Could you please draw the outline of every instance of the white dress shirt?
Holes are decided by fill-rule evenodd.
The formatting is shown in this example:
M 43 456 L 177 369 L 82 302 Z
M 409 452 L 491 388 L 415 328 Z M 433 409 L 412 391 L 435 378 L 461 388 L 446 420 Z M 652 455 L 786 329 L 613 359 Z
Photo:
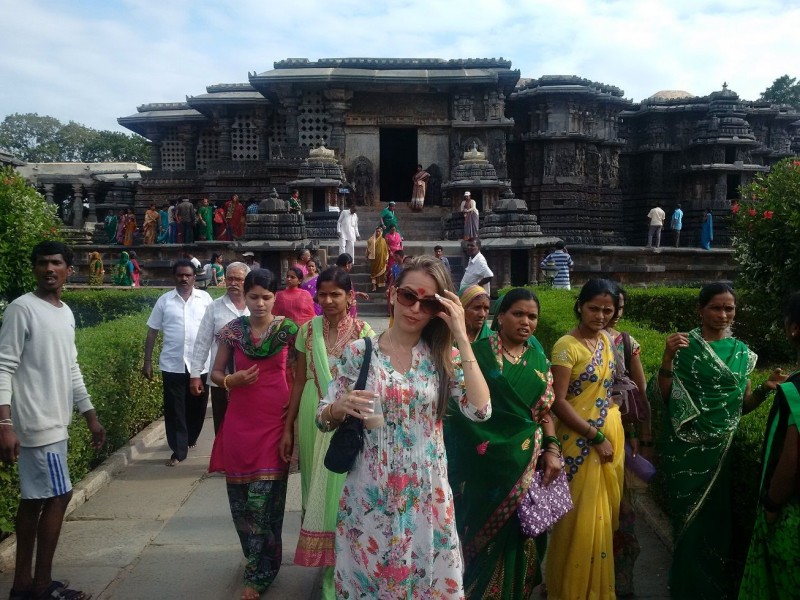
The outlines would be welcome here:
M 199 327 L 195 341 L 191 360 L 190 377 L 199 377 L 204 372 L 203 367 L 207 370 L 213 367 L 218 348 L 218 343 L 215 338 L 215 334 L 231 321 L 241 316 L 249 315 L 249 310 L 246 306 L 241 310 L 237 309 L 230 297 L 226 294 L 212 302 L 206 310 Z M 218 387 L 209 379 L 209 386 Z
M 185 302 L 174 288 L 159 297 L 147 322 L 149 328 L 163 332 L 163 341 L 159 361 L 160 370 L 171 373 L 184 373 L 190 368 L 194 344 L 200 324 L 207 308 L 213 301 L 210 295 L 205 291 L 194 289 L 191 296 Z M 207 373 L 209 364 L 207 359 L 200 373 Z
M 337 224 L 337 233 L 346 240 L 354 241 L 360 237 L 358 229 L 358 217 L 357 213 L 353 213 L 349 210 L 341 211 Z
M 489 267 L 485 258 L 480 252 L 474 256 L 470 258 L 460 285 L 460 290 L 469 286 L 478 284 L 482 280 L 488 277 L 493 277 L 493 273 Z M 490 291 L 490 283 L 487 283 L 483 286 L 488 295 Z

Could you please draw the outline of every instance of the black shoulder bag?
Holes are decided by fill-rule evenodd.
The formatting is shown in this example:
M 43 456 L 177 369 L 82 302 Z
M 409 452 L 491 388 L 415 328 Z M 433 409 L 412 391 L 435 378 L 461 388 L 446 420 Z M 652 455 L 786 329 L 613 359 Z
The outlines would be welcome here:
M 331 438 L 330 444 L 324 459 L 324 466 L 332 472 L 341 474 L 349 472 L 353 467 L 355 461 L 363 446 L 364 440 L 364 420 L 348 415 L 339 426 Z M 365 353 L 358 379 L 353 390 L 364 390 L 369 371 L 372 353 L 372 338 L 365 337 Z

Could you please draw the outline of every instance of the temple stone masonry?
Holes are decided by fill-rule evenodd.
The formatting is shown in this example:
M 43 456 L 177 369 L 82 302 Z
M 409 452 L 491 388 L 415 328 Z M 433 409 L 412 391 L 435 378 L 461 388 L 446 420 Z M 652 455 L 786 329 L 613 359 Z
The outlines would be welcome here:
M 160 204 L 180 196 L 222 202 L 236 192 L 243 201 L 266 199 L 274 188 L 284 199 L 292 188 L 299 188 L 310 239 L 334 234 L 328 209 L 351 201 L 367 209 L 390 201 L 409 202 L 417 163 L 430 172 L 425 205 L 442 223 L 442 237 L 458 239 L 458 209 L 464 191 L 470 190 L 482 213 L 482 226 L 506 188 L 523 203 L 544 234 L 578 245 L 643 245 L 646 229 L 645 214 L 657 203 L 669 213 L 679 201 L 685 213 L 683 242 L 696 246 L 702 212 L 708 207 L 723 217 L 740 187 L 780 159 L 800 152 L 800 115 L 790 107 L 744 101 L 726 85 L 704 97 L 681 91 L 661 91 L 638 103 L 625 98 L 622 89 L 574 76 L 548 75 L 533 79 L 523 78 L 505 59 L 337 58 L 312 61 L 302 58 L 277 61 L 271 71 L 249 73 L 247 83 L 209 85 L 203 95 L 187 96 L 184 102 L 140 105 L 135 114 L 120 118 L 119 123 L 151 141 L 153 170 L 141 172 L 134 207 L 139 215 L 151 201 Z M 729 242 L 724 219 L 716 219 L 715 246 Z M 101 203 L 96 204 L 97 220 L 103 220 Z

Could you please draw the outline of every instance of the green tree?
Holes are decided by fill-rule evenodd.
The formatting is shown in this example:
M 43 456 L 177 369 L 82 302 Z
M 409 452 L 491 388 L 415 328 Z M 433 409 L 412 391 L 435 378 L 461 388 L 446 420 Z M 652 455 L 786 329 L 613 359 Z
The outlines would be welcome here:
M 74 121 L 64 124 L 57 119 L 32 113 L 22 114 L 7 115 L 0 125 L 0 148 L 23 160 L 30 162 L 137 162 L 150 166 L 150 149 L 146 139 L 138 135 L 90 128 Z
M 787 158 L 773 166 L 769 174 L 761 174 L 741 190 L 742 200 L 732 206 L 731 224 L 734 235 L 734 247 L 739 265 L 738 288 L 747 311 L 739 321 L 749 330 L 742 336 L 754 345 L 761 357 L 786 358 L 788 349 L 783 332 L 782 305 L 791 293 L 797 290 L 797 275 L 800 269 L 800 160 Z
M 788 104 L 800 110 L 800 82 L 795 78 L 789 77 L 789 75 L 783 75 L 775 80 L 760 96 L 761 100 L 768 101 L 777 104 Z
M 46 240 L 59 239 L 58 223 L 55 206 L 48 205 L 44 197 L 28 184 L 25 179 L 9 167 L 0 169 L 0 299 L 9 301 L 34 288 L 35 282 L 31 271 L 30 254 L 34 246 L 41 241 Z

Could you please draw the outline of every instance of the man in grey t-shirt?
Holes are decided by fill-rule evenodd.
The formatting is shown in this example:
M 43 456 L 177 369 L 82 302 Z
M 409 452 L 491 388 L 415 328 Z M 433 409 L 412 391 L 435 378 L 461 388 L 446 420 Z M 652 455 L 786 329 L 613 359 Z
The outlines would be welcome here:
M 11 598 L 84 598 L 83 592 L 68 589 L 64 583 L 52 579 L 52 564 L 65 512 L 73 493 L 67 463 L 67 431 L 74 405 L 84 415 L 92 437 L 92 445 L 99 449 L 105 442 L 105 430 L 98 420 L 77 362 L 74 316 L 68 306 L 60 301 L 65 280 L 72 270 L 73 251 L 61 242 L 42 242 L 33 248 L 31 258 L 36 284 L 35 291 L 17 298 L 5 311 L 0 337 L 0 459 L 7 463 L 17 462 L 21 492 L 16 521 L 17 557 Z M 36 565 L 32 572 L 36 548 Z

